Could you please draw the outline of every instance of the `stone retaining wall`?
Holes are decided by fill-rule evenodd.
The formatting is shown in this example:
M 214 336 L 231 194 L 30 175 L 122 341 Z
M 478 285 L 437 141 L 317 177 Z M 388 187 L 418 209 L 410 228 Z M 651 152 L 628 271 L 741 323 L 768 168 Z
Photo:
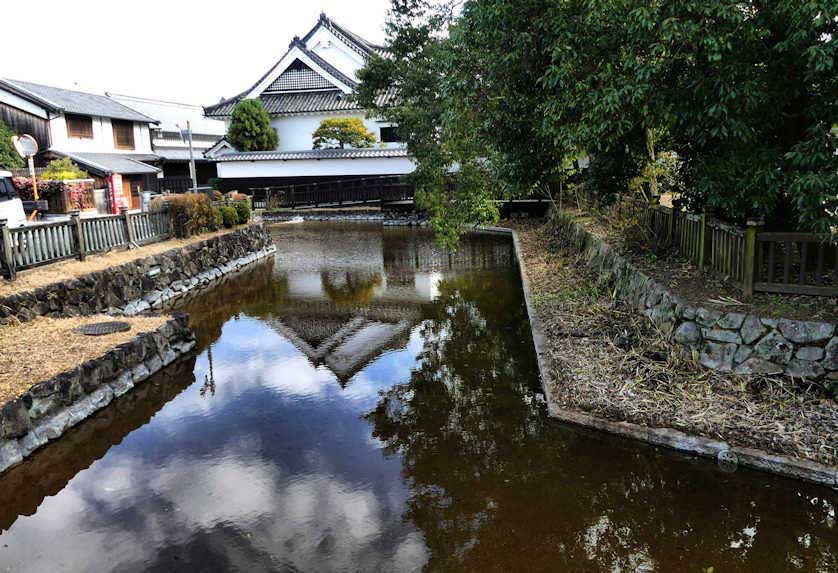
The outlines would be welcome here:
M 740 312 L 724 312 L 691 304 L 665 288 L 617 253 L 616 249 L 594 236 L 565 213 L 555 212 L 553 222 L 555 231 L 583 254 L 589 267 L 614 280 L 619 298 L 626 301 L 647 317 L 673 341 L 688 349 L 697 351 L 702 365 L 708 368 L 742 374 L 781 374 L 800 379 L 838 381 L 838 338 L 835 324 L 760 317 Z
M 205 285 L 214 279 L 276 251 L 270 235 L 262 224 L 256 224 L 236 231 L 95 272 L 29 291 L 0 298 L 0 324 L 7 324 L 18 320 L 22 322 L 31 320 L 38 316 L 69 317 L 101 313 L 134 315 L 148 310 L 161 308 L 167 302 L 194 288 Z
M 141 333 L 129 341 L 115 347 L 100 357 L 86 362 L 49 380 L 36 384 L 21 396 L 6 403 L 0 410 L 0 473 L 18 463 L 49 441 L 56 439 L 69 429 L 169 364 L 195 347 L 195 338 L 188 325 L 188 316 L 182 313 L 175 313 L 173 317 L 153 332 Z

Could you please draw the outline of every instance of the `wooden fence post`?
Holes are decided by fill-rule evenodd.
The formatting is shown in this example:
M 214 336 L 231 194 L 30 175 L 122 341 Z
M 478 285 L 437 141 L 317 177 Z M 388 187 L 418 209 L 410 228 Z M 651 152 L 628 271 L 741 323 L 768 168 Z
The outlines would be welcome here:
M 702 209 L 700 221 L 700 226 L 698 252 L 698 267 L 703 270 L 704 267 L 706 238 L 706 224 L 708 213 L 706 209 Z
M 86 257 L 86 244 L 83 229 L 83 223 L 81 219 L 79 210 L 74 210 L 70 212 L 70 219 L 75 231 L 79 252 L 78 254 L 79 260 L 84 261 Z
M 14 280 L 16 277 L 15 261 L 13 256 L 12 243 L 10 230 L 8 226 L 8 220 L 4 219 L 0 219 L 0 234 L 2 234 L 2 241 L 3 261 L 9 280 Z
M 746 298 L 753 296 L 754 292 L 754 284 L 758 269 L 756 269 L 756 240 L 757 234 L 764 224 L 763 219 L 748 219 L 746 223 L 747 227 L 746 234 L 744 258 L 743 279 L 743 293 Z
M 136 247 L 133 227 L 131 223 L 131 216 L 128 212 L 128 208 L 124 206 L 120 208 L 120 215 L 122 216 L 126 231 L 126 235 L 127 247 L 131 249 Z

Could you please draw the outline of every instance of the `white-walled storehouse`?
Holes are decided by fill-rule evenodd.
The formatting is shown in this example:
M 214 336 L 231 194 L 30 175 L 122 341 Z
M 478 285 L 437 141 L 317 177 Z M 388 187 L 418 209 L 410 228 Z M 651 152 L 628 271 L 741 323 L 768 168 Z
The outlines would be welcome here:
M 20 133 L 31 133 L 38 140 L 40 148 L 39 158 L 42 162 L 55 157 L 68 157 L 93 176 L 105 182 L 119 181 L 119 192 L 129 208 L 139 207 L 138 191 L 153 188 L 155 178 L 160 169 L 150 164 L 160 159 L 152 151 L 150 128 L 157 124 L 156 120 L 105 96 L 15 80 L 1 79 L 0 84 L 0 119 Z
M 330 20 L 325 14 L 321 14 L 319 21 L 303 38 L 295 37 L 281 59 L 248 89 L 238 95 L 205 108 L 206 117 L 221 119 L 229 124 L 232 112 L 237 103 L 245 99 L 260 99 L 278 133 L 279 141 L 276 150 L 244 153 L 237 152 L 224 144 L 209 152 L 218 161 L 217 170 L 226 188 L 241 188 L 276 185 L 301 179 L 336 179 L 347 177 L 405 174 L 415 169 L 404 145 L 398 142 L 394 126 L 369 115 L 350 98 L 358 84 L 357 73 L 367 59 L 381 49 Z M 324 119 L 334 117 L 359 117 L 378 140 L 374 147 L 361 149 L 313 149 L 313 133 Z M 383 103 L 394 97 L 394 91 L 381 95 Z

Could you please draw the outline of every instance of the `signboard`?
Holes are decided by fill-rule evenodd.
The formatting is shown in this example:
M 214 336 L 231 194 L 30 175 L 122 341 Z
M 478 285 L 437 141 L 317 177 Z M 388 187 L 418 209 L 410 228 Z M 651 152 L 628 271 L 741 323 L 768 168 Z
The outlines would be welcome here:
M 112 213 L 117 214 L 120 212 L 120 208 L 129 206 L 128 202 L 124 194 L 122 178 L 121 174 L 115 173 L 108 177 L 109 184 L 110 200 Z
M 26 134 L 16 135 L 11 137 L 12 143 L 19 155 L 24 158 L 29 158 L 38 153 L 38 145 L 36 140 L 31 135 Z

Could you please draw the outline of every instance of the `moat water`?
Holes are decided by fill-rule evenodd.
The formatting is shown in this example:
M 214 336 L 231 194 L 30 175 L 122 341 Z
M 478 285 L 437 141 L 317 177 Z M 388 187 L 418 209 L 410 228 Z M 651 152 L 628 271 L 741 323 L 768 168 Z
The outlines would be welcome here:
M 0 571 L 609 571 L 819 571 L 838 572 L 838 493 L 746 470 L 725 472 L 712 462 L 565 425 L 547 417 L 511 240 L 503 235 L 467 236 L 456 255 L 439 253 L 429 233 L 380 226 L 308 224 L 273 227 L 278 253 L 185 304 L 198 338 L 197 353 L 162 372 L 0 478 Z

